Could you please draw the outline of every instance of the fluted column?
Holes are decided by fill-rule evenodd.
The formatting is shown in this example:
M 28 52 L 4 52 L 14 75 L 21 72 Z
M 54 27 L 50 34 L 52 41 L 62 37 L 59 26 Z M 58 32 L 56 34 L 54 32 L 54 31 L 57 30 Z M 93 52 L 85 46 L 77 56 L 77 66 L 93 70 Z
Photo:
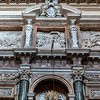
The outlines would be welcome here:
M 76 19 L 71 19 L 70 22 L 69 34 L 70 38 L 70 48 L 79 48 L 79 44 L 78 35 L 78 30 L 76 24 Z
M 24 38 L 24 48 L 29 48 L 33 46 L 33 30 L 32 19 L 27 19 L 27 23 L 25 27 Z
M 73 83 L 75 96 L 75 100 L 84 100 L 83 85 L 84 87 L 83 78 L 83 73 L 84 73 L 83 69 L 78 69 L 77 66 L 75 70 L 73 70 L 73 79 L 74 79 Z
M 18 100 L 28 100 L 27 93 L 28 93 L 29 85 L 29 79 L 28 81 L 29 77 L 29 72 L 24 70 L 25 71 L 21 72 L 20 77 L 19 87 L 19 91 Z

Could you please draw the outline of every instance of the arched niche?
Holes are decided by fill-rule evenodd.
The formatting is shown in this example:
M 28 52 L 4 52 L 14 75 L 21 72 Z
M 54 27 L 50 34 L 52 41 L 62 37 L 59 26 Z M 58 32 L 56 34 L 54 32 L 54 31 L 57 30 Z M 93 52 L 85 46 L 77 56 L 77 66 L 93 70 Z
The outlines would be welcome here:
M 55 91 L 58 93 L 59 93 L 67 98 L 68 98 L 68 94 L 72 94 L 73 92 L 73 88 L 71 83 L 67 80 L 66 80 L 62 77 L 55 75 L 44 75 L 46 76 L 42 76 L 37 79 L 31 83 L 33 84 L 30 85 L 30 87 L 29 91 L 32 92 L 33 92 L 37 95 L 38 95 L 45 92 L 50 91 L 54 90 L 52 91 L 56 92 Z

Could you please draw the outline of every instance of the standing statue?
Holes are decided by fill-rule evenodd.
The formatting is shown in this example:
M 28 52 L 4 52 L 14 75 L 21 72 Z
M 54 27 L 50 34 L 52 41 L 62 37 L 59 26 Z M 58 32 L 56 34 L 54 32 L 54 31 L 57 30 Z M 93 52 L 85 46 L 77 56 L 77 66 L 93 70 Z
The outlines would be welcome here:
M 32 37 L 33 33 L 32 35 L 33 32 L 32 19 L 27 19 L 27 24 L 25 28 L 25 36 L 24 40 L 25 38 L 24 47 L 27 48 L 32 47 Z
M 76 24 L 76 20 L 74 19 L 70 21 L 70 32 L 69 30 L 70 34 L 70 44 L 71 48 L 79 48 L 78 33 L 78 30 Z

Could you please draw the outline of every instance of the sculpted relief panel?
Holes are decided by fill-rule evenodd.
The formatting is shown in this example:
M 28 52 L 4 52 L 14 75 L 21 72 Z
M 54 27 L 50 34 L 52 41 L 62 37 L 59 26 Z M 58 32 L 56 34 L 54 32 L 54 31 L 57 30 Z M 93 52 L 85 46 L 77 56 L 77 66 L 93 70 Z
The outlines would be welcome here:
M 8 97 L 13 95 L 13 89 L 11 88 L 0 88 L 0 96 L 3 97 Z
M 0 48 L 3 49 L 8 48 L 6 49 L 13 48 L 20 48 L 21 46 L 21 32 L 17 31 L 19 32 L 15 31 L 1 31 L 0 34 Z
M 94 48 L 99 49 L 100 49 L 100 32 L 90 31 L 81 31 L 82 47 L 83 48 L 91 48 L 96 49 Z
M 53 48 L 54 49 L 65 48 L 65 44 L 64 33 L 63 32 L 53 31 L 49 32 L 51 33 L 41 32 L 37 32 L 37 46 L 38 48 L 49 49 Z

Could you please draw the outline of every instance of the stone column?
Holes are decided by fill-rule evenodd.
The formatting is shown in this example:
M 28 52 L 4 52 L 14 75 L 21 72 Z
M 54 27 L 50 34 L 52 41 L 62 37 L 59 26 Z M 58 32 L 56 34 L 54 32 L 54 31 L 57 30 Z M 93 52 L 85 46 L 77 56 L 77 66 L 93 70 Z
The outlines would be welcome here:
M 19 90 L 18 99 L 19 100 L 28 100 L 27 93 L 28 93 L 29 85 L 29 79 L 28 81 L 29 77 L 29 73 L 30 75 L 29 71 L 24 70 L 24 72 L 23 70 L 20 74 Z
M 76 19 L 72 19 L 71 18 L 70 23 L 69 35 L 70 37 L 70 48 L 79 48 L 79 44 L 78 35 L 78 30 L 76 24 Z
M 77 66 L 74 70 L 73 68 L 73 79 L 74 79 L 73 83 L 75 96 L 75 100 L 84 100 L 83 85 L 84 87 L 83 78 L 83 71 L 84 73 L 83 69 L 82 69 L 78 67 Z
M 24 39 L 24 48 L 29 48 L 33 46 L 33 30 L 32 19 L 27 19 L 27 24 L 25 28 Z

